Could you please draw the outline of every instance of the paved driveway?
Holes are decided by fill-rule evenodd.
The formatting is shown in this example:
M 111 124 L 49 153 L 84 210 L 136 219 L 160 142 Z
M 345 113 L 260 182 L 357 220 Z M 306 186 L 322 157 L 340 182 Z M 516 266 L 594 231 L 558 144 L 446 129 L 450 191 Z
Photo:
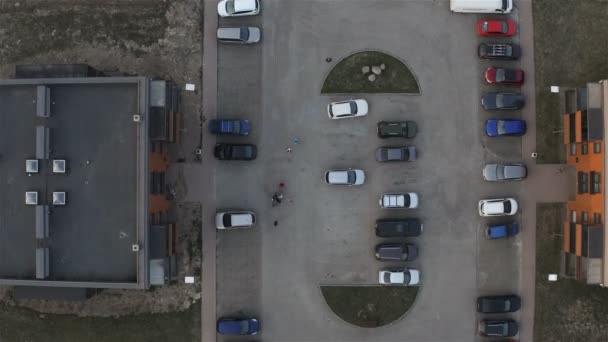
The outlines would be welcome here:
M 218 47 L 218 115 L 251 119 L 254 133 L 249 137 L 220 140 L 258 143 L 259 155 L 257 161 L 215 163 L 216 207 L 251 209 L 258 213 L 258 228 L 248 232 L 219 232 L 217 239 L 217 315 L 254 315 L 262 319 L 262 333 L 258 340 L 273 341 L 474 341 L 476 322 L 474 300 L 479 293 L 518 292 L 518 240 L 490 243 L 481 239 L 481 229 L 487 222 L 478 218 L 477 203 L 480 198 L 519 194 L 519 184 L 484 184 L 481 179 L 481 168 L 486 161 L 517 160 L 522 156 L 520 139 L 489 140 L 483 136 L 483 122 L 490 116 L 479 108 L 483 68 L 476 56 L 475 16 L 450 14 L 448 1 L 274 1 L 264 1 L 260 17 L 220 20 L 221 24 L 255 24 L 263 28 L 263 44 L 253 47 Z M 404 215 L 421 217 L 426 229 L 417 242 L 422 254 L 415 265 L 421 269 L 423 284 L 418 300 L 407 317 L 393 325 L 378 329 L 361 329 L 344 324 L 329 311 L 319 291 L 319 284 L 375 284 L 380 264 L 373 259 L 372 247 L 380 241 L 373 234 L 373 223 L 377 218 Z M 327 119 L 326 103 L 348 97 L 319 95 L 324 77 L 339 59 L 362 49 L 379 49 L 406 61 L 418 78 L 422 95 L 362 95 L 370 102 L 370 114 L 364 118 L 334 121 Z M 411 142 L 420 150 L 418 162 L 387 165 L 374 162 L 375 148 L 400 141 L 382 141 L 374 135 L 377 120 L 417 120 L 420 135 Z M 378 195 L 388 191 L 416 191 L 421 197 L 420 209 L 406 213 L 378 209 Z M 324 185 L 323 171 L 336 167 L 359 167 L 367 172 L 367 183 L 361 187 L 339 188 Z M 271 208 L 270 199 L 280 182 L 286 182 L 284 204 Z M 499 266 L 506 271 L 500 275 L 490 272 Z M 204 229 L 213 229 L 210 217 Z M 301 139 L 299 144 L 293 145 L 293 137 Z M 334 58 L 331 64 L 324 62 L 327 57 Z

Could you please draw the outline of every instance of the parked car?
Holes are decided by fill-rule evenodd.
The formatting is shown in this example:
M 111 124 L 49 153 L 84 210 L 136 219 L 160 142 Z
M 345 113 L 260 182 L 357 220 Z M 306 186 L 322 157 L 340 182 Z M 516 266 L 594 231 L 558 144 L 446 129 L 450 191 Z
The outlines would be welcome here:
M 487 110 L 512 110 L 521 109 L 525 103 L 525 99 L 523 95 L 518 93 L 487 93 L 482 97 L 481 102 L 482 107 Z
M 393 146 L 391 147 L 379 147 L 376 151 L 375 155 L 378 162 L 408 161 L 415 161 L 417 156 L 415 146 Z
M 420 285 L 420 272 L 415 269 L 399 269 L 385 270 L 379 271 L 379 284 L 404 285 L 409 286 L 416 285 Z
M 245 26 L 241 27 L 221 27 L 217 29 L 217 35 L 218 41 L 228 43 L 232 43 L 249 44 L 256 43 L 260 41 L 261 33 L 259 28 L 255 27 L 250 27 Z
M 517 235 L 519 232 L 519 225 L 514 222 L 510 223 L 507 223 L 495 225 L 491 225 L 487 227 L 486 232 L 486 239 L 495 239 L 506 238 Z
M 499 163 L 497 164 L 486 164 L 483 170 L 483 176 L 484 180 L 489 181 L 508 181 L 521 180 L 526 178 L 527 174 L 527 170 L 524 164 L 505 164 Z
M 413 209 L 418 207 L 418 194 L 411 192 L 407 193 L 387 193 L 382 195 L 379 201 L 380 208 L 391 209 Z
M 501 296 L 486 296 L 478 297 L 477 302 L 477 312 L 482 313 L 506 313 L 515 312 L 519 310 L 521 306 L 521 301 L 519 297 L 515 295 L 503 295 Z
M 483 336 L 490 337 L 512 337 L 518 334 L 518 324 L 514 320 L 508 319 L 484 319 L 479 322 L 479 334 Z
M 222 0 L 218 3 L 217 8 L 219 16 L 224 17 L 249 16 L 259 14 L 260 10 L 260 4 L 258 0 Z
M 477 23 L 477 30 L 480 36 L 493 36 L 497 37 L 504 36 L 514 36 L 517 31 L 517 25 L 515 21 L 508 19 L 480 19 Z
M 417 258 L 418 254 L 418 250 L 417 246 L 413 244 L 397 243 L 384 243 L 376 246 L 375 251 L 375 256 L 377 260 L 384 261 L 413 261 Z
M 478 54 L 479 58 L 485 59 L 508 60 L 514 60 L 518 59 L 521 55 L 521 49 L 518 45 L 514 44 L 500 43 L 481 43 L 478 47 Z
M 259 323 L 257 319 L 253 318 L 246 318 L 242 319 L 234 318 L 220 318 L 217 323 L 217 333 L 224 335 L 257 335 L 259 331 Z
M 523 70 L 519 69 L 512 69 L 496 67 L 490 67 L 485 71 L 485 76 L 487 83 L 491 84 L 506 85 L 521 86 L 524 81 L 524 74 Z
M 250 131 L 250 123 L 248 120 L 240 119 L 214 119 L 210 121 L 209 126 L 210 133 L 215 134 L 237 135 L 244 136 L 248 135 Z
M 512 136 L 520 136 L 525 134 L 526 130 L 526 121 L 519 119 L 491 119 L 486 121 L 486 133 L 489 137 Z
M 326 171 L 325 176 L 325 183 L 332 185 L 346 185 L 350 186 L 355 185 L 360 185 L 364 184 L 365 180 L 365 174 L 363 170 L 359 169 L 334 169 Z
M 222 160 L 254 160 L 257 156 L 257 146 L 250 144 L 220 143 L 215 145 L 214 151 L 214 155 L 217 159 Z
M 355 99 L 351 100 L 330 103 L 327 108 L 328 115 L 330 119 L 340 119 L 358 117 L 367 115 L 368 111 L 368 104 L 366 100 L 362 99 Z
M 254 213 L 250 211 L 221 211 L 216 213 L 216 225 L 217 229 L 232 229 L 251 228 L 255 225 L 256 221 L 256 217 Z
M 513 0 L 450 0 L 450 7 L 451 11 L 455 12 L 464 13 L 488 13 L 501 14 L 510 13 L 513 8 Z
M 375 227 L 375 232 L 376 236 L 388 238 L 393 237 L 415 237 L 420 235 L 423 229 L 423 225 L 418 218 L 389 218 L 387 219 L 380 219 L 376 220 Z
M 489 216 L 496 216 L 515 215 L 518 210 L 518 204 L 516 200 L 512 198 L 503 198 L 501 199 L 488 199 L 479 201 L 478 209 L 480 216 L 486 217 Z
M 383 139 L 388 138 L 394 137 L 409 138 L 414 138 L 417 133 L 417 124 L 412 121 L 382 121 L 377 123 L 377 131 L 378 137 Z

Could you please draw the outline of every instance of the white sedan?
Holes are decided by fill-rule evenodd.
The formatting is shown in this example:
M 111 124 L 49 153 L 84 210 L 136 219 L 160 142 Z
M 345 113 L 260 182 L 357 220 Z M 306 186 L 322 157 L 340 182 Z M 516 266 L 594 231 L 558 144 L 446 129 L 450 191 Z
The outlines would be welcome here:
M 247 16 L 255 15 L 259 14 L 260 10 L 260 4 L 258 0 L 223 0 L 218 3 L 218 7 L 217 7 L 219 16 L 224 17 Z
M 413 269 L 409 269 L 405 268 L 400 270 L 383 270 L 379 272 L 379 284 L 405 285 L 420 285 L 420 274 L 419 270 Z
M 368 104 L 366 100 L 362 99 L 355 99 L 351 100 L 330 103 L 327 108 L 328 115 L 330 119 L 340 119 L 358 117 L 367 115 L 368 111 Z
M 364 184 L 365 180 L 365 174 L 363 170 L 357 169 L 334 169 L 326 171 L 325 176 L 325 183 L 332 185 L 346 185 L 350 186 L 355 185 L 360 185 Z
M 515 215 L 518 210 L 518 204 L 516 200 L 512 198 L 504 198 L 500 199 L 488 199 L 479 201 L 478 209 L 479 211 L 479 215 L 483 217 L 494 216 L 500 216 Z

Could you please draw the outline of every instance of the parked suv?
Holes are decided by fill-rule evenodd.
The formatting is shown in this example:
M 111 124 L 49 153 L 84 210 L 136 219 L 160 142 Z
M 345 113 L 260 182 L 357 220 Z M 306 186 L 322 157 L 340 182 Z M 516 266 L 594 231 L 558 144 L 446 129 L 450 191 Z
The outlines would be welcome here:
M 222 160 L 254 160 L 257 156 L 257 149 L 255 145 L 249 144 L 220 143 L 217 143 L 214 149 L 214 155 L 217 159 Z
M 521 301 L 519 297 L 515 295 L 506 295 L 502 296 L 485 296 L 477 298 L 477 311 L 480 313 L 504 313 L 515 312 L 519 310 L 521 306 Z
M 517 323 L 513 320 L 509 319 L 500 319 L 490 320 L 484 319 L 479 322 L 479 334 L 483 336 L 490 337 L 511 337 L 515 336 L 518 332 L 518 327 Z
M 478 48 L 478 54 L 479 58 L 486 59 L 513 60 L 515 60 L 519 58 L 521 54 L 521 50 L 519 46 L 515 44 L 495 43 L 481 43 Z
M 375 251 L 375 256 L 378 260 L 383 261 L 413 261 L 417 258 L 418 254 L 418 250 L 417 246 L 413 244 L 397 243 L 384 243 L 376 246 Z
M 419 203 L 417 194 L 412 192 L 407 193 L 387 193 L 382 195 L 379 201 L 380 208 L 391 209 L 413 209 L 417 208 Z
M 412 121 L 396 121 L 394 122 L 382 121 L 377 123 L 377 131 L 378 137 L 383 139 L 388 138 L 395 137 L 410 138 L 414 138 L 417 133 L 417 124 Z
M 376 220 L 375 228 L 375 232 L 376 236 L 381 237 L 415 237 L 420 235 L 423 229 L 423 226 L 419 219 L 415 218 L 398 218 L 396 219 L 380 219 Z
M 216 225 L 217 229 L 230 229 L 251 228 L 255 225 L 256 217 L 254 213 L 250 211 L 227 211 L 223 212 L 216 212 Z

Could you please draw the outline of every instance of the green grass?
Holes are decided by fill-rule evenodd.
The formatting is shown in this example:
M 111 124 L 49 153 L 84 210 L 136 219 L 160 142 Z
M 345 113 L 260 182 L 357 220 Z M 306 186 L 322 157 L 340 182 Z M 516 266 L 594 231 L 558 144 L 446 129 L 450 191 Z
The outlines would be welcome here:
M 419 94 L 419 86 L 413 74 L 405 64 L 396 58 L 387 54 L 376 51 L 366 51 L 356 53 L 345 58 L 336 64 L 326 78 L 322 88 L 321 93 L 398 93 Z M 386 69 L 376 79 L 373 83 L 368 80 L 368 74 L 362 74 L 362 67 L 367 66 L 378 66 L 385 63 Z
M 393 322 L 401 318 L 409 309 L 414 302 L 418 292 L 418 287 L 412 287 L 390 286 L 385 287 L 377 286 L 321 286 L 321 290 L 326 301 L 331 310 L 339 317 L 345 321 L 351 324 L 362 327 L 370 328 L 382 326 Z
M 608 341 L 608 289 L 589 285 L 574 280 L 561 278 L 556 282 L 547 281 L 548 273 L 560 273 L 560 260 L 563 244 L 563 225 L 565 214 L 565 204 L 537 204 L 536 250 L 536 279 L 534 341 L 568 342 L 573 341 L 589 342 L 594 341 Z
M 170 341 L 189 342 L 200 341 L 200 316 L 201 306 L 198 302 L 185 311 L 162 314 L 151 314 L 131 316 L 126 316 L 118 318 L 82 318 L 71 315 L 62 315 L 42 314 L 23 308 L 0 305 L 0 341 L 5 342 L 121 342 L 163 342 Z
M 550 85 L 580 87 L 588 83 L 608 78 L 608 44 L 606 44 L 606 27 L 608 27 L 608 3 L 604 0 L 533 0 L 535 54 L 537 150 L 539 154 L 538 163 L 561 163 L 565 161 L 565 148 L 561 131 L 563 129 L 562 114 L 559 109 L 559 100 L 557 94 L 550 94 L 549 89 Z

